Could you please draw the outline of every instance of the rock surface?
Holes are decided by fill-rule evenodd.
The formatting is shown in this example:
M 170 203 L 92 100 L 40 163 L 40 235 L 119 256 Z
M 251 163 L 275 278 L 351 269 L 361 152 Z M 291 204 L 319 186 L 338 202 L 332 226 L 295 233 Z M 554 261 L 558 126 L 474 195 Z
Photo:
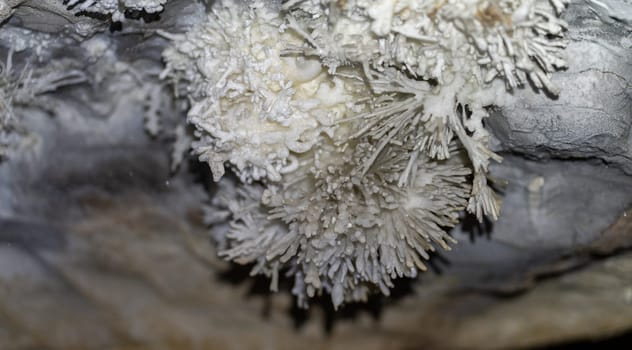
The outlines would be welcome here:
M 569 24 L 567 53 L 569 69 L 555 74 L 554 80 L 561 88 L 562 92 L 556 100 L 527 88 L 508 99 L 508 106 L 496 112 L 496 117 L 489 120 L 490 127 L 501 144 L 498 148 L 538 158 L 586 159 L 594 158 L 620 168 L 628 174 L 632 174 L 632 38 L 632 22 L 626 22 L 625 18 L 632 18 L 632 4 L 627 1 L 611 1 L 604 3 L 617 10 L 613 12 L 617 17 L 609 17 L 611 13 L 598 6 L 595 12 L 582 1 L 575 1 L 566 11 L 564 17 Z

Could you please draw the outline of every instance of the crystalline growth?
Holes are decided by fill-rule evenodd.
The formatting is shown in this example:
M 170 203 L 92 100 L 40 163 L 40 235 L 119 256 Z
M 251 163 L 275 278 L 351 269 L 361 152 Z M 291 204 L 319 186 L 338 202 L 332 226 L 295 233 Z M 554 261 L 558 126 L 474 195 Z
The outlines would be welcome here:
M 283 185 L 270 186 L 253 198 L 249 205 L 238 205 L 231 196 L 223 194 L 228 201 L 233 220 L 226 238 L 229 248 L 220 254 L 238 262 L 256 262 L 255 271 L 275 276 L 285 266 L 295 275 L 294 293 L 298 296 L 300 305 L 306 305 L 305 297 L 312 297 L 323 290 L 331 294 L 335 306 L 345 302 L 363 300 L 376 287 L 387 296 L 395 278 L 406 276 L 413 277 L 426 267 L 422 260 L 429 257 L 427 251 L 433 251 L 436 245 L 449 250 L 448 243 L 456 242 L 443 230 L 458 223 L 460 212 L 465 208 L 470 190 L 467 178 L 471 171 L 456 156 L 448 161 L 432 161 L 423 156 L 416 163 L 415 180 L 409 187 L 401 189 L 397 185 L 399 174 L 409 161 L 406 156 L 411 146 L 393 147 L 380 154 L 366 174 L 360 174 L 359 162 L 369 156 L 371 144 L 366 142 L 347 149 L 324 144 L 315 154 L 307 154 L 300 161 L 299 169 L 286 175 Z M 255 208 L 264 214 L 250 217 L 251 208 Z
M 163 11 L 164 7 L 168 0 L 63 0 L 65 5 L 70 9 L 76 13 L 80 13 L 84 12 L 89 13 L 93 13 L 111 16 L 112 21 L 124 21 L 125 17 L 126 11 L 131 11 L 151 13 L 157 13 Z
M 244 181 L 267 179 L 280 182 L 281 175 L 294 167 L 295 158 L 291 153 L 304 153 L 312 148 L 322 133 L 331 133 L 337 120 L 356 104 L 357 89 L 366 89 L 342 77 L 333 77 L 324 73 L 318 60 L 305 57 L 283 56 L 282 51 L 288 44 L 302 44 L 302 39 L 290 30 L 282 30 L 283 19 L 267 6 L 245 8 L 229 3 L 225 7 L 217 6 L 206 22 L 193 28 L 177 40 L 164 54 L 167 64 L 166 75 L 177 81 L 191 101 L 188 120 L 197 128 L 200 136 L 195 148 L 201 159 L 210 163 L 216 181 L 224 174 L 224 163 L 230 164 Z
M 486 179 L 490 161 L 502 159 L 488 149 L 488 133 L 484 126 L 488 106 L 501 106 L 510 91 L 528 84 L 556 95 L 560 92 L 551 80 L 551 73 L 566 66 L 563 56 L 565 23 L 558 17 L 567 2 L 562 0 L 426 1 L 371 0 L 301 0 L 280 2 L 226 0 L 214 3 L 209 18 L 183 34 L 162 33 L 174 42 L 164 53 L 166 68 L 163 73 L 190 102 L 188 120 L 196 129 L 194 152 L 209 164 L 217 182 L 229 166 L 242 181 L 222 180 L 212 208 L 230 222 L 229 229 L 214 231 L 224 258 L 243 264 L 254 263 L 253 273 L 272 277 L 272 289 L 276 289 L 280 272 L 294 276 L 298 304 L 305 306 L 308 299 L 324 292 L 330 294 L 334 305 L 363 300 L 375 290 L 388 295 L 395 278 L 415 276 L 436 246 L 446 249 L 456 241 L 445 232 L 457 224 L 464 209 L 479 218 L 498 219 L 501 203 Z

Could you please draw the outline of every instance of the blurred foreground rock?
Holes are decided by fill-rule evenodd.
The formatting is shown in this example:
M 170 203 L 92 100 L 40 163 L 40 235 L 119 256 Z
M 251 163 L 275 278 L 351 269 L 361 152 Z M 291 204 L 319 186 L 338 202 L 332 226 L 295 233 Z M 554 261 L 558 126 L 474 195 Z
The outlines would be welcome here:
M 234 279 L 227 273 L 228 266 L 216 260 L 204 227 L 200 225 L 199 197 L 176 181 L 155 193 L 128 190 L 111 195 L 97 187 L 74 188 L 69 205 L 81 209 L 82 219 L 61 217 L 46 223 L 2 221 L 0 256 L 0 349 L 148 349 L 419 349 L 507 349 L 548 345 L 560 342 L 609 337 L 632 329 L 632 215 L 632 211 L 626 213 L 594 243 L 577 247 L 547 262 L 534 263 L 531 270 L 519 278 L 520 291 L 484 290 L 464 286 L 460 278 L 448 268 L 441 276 L 429 272 L 395 299 L 357 307 L 351 306 L 335 316 L 327 305 L 316 305 L 306 314 L 294 311 L 289 293 L 268 294 L 244 276 Z M 138 170 L 129 165 L 132 175 Z M 69 207 L 57 209 L 61 214 Z

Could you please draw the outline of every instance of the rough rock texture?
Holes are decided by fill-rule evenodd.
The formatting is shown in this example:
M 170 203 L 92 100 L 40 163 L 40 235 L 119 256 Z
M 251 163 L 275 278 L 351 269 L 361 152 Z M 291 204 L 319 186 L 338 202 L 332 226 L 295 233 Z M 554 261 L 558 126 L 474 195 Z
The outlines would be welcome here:
M 631 22 L 610 17 L 602 9 L 595 13 L 584 2 L 578 1 L 571 4 L 564 17 L 569 23 L 569 44 L 566 50 L 570 69 L 555 75 L 554 80 L 564 92 L 552 102 L 549 96 L 526 89 L 509 99 L 510 107 L 502 108 L 490 122 L 490 127 L 502 144 L 501 149 L 519 152 L 529 157 L 579 159 L 595 158 L 622 169 L 628 174 L 632 174 L 632 53 Z M 632 17 L 632 4 L 625 1 L 612 1 L 607 3 L 619 4 L 615 14 L 621 18 Z
M 502 243 L 498 260 L 529 261 L 555 251 L 593 240 L 632 204 L 631 186 L 632 156 L 632 40 L 630 42 L 632 6 L 628 1 L 613 1 L 601 3 L 609 6 L 609 10 L 589 2 L 575 1 L 569 7 L 564 17 L 569 23 L 568 70 L 555 74 L 553 81 L 561 86 L 563 92 L 556 100 L 528 88 L 508 97 L 509 106 L 495 111 L 494 116 L 487 121 L 496 139 L 493 147 L 505 157 L 505 161 L 492 169 L 492 174 L 498 178 L 498 187 L 504 189 L 502 216 L 488 231 L 494 242 Z M 499 269 L 504 270 L 507 266 L 501 263 Z
M 631 107 L 632 45 L 624 14 L 631 13 L 629 0 L 603 2 L 617 9 L 615 17 L 590 11 L 585 2 L 576 2 L 569 8 L 571 69 L 554 77 L 564 88 L 558 101 L 524 90 L 516 94 L 514 108 L 502 110 L 489 125 L 498 140 L 496 147 L 506 159 L 491 170 L 504 196 L 501 219 L 490 227 L 470 225 L 468 220 L 453 234 L 460 242 L 453 251 L 431 259 L 433 269 L 415 281 L 403 281 L 392 299 L 376 299 L 366 305 L 350 305 L 336 314 L 326 301 L 306 312 L 295 309 L 287 287 L 277 294 L 267 292 L 268 281 L 248 278 L 247 270 L 218 261 L 201 216 L 200 207 L 212 194 L 207 171 L 192 161 L 172 174 L 169 159 L 174 136 L 171 129 L 183 119 L 176 100 L 165 105 L 161 118 L 162 132 L 151 138 L 145 131 L 148 92 L 162 66 L 159 57 L 166 41 L 151 33 L 158 28 L 177 32 L 204 9 L 187 0 L 171 1 L 158 22 L 127 21 L 122 32 L 107 32 L 110 23 L 24 6 L 17 9 L 12 19 L 0 28 L 1 58 L 11 46 L 17 51 L 13 62 L 22 67 L 29 58 L 35 67 L 63 59 L 84 70 L 90 81 L 42 95 L 38 104 L 19 110 L 25 126 L 37 137 L 34 147 L 0 164 L 0 349 L 312 349 L 503 349 L 544 346 L 564 342 L 605 339 L 632 330 L 632 216 Z M 78 36 L 73 21 L 87 21 L 91 29 Z M 27 28 L 56 32 L 63 27 L 68 31 L 52 36 L 23 31 Z M 161 100 L 169 100 L 169 89 L 163 89 Z

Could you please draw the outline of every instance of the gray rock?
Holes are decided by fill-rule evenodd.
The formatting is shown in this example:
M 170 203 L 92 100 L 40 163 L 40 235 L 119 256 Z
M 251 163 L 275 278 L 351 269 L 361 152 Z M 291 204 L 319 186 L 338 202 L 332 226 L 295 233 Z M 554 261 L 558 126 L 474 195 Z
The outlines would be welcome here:
M 609 1 L 616 5 L 618 17 L 606 22 L 601 20 L 600 14 L 589 10 L 584 2 L 573 2 L 564 16 L 569 23 L 569 44 L 567 51 L 569 70 L 555 74 L 553 79 L 561 88 L 562 92 L 556 100 L 527 88 L 516 91 L 506 107 L 496 110 L 493 117 L 489 119 L 489 126 L 499 141 L 498 150 L 520 153 L 529 158 L 589 159 L 595 158 L 622 169 L 628 174 L 632 173 L 632 28 L 616 19 L 632 15 L 632 5 L 629 1 Z

